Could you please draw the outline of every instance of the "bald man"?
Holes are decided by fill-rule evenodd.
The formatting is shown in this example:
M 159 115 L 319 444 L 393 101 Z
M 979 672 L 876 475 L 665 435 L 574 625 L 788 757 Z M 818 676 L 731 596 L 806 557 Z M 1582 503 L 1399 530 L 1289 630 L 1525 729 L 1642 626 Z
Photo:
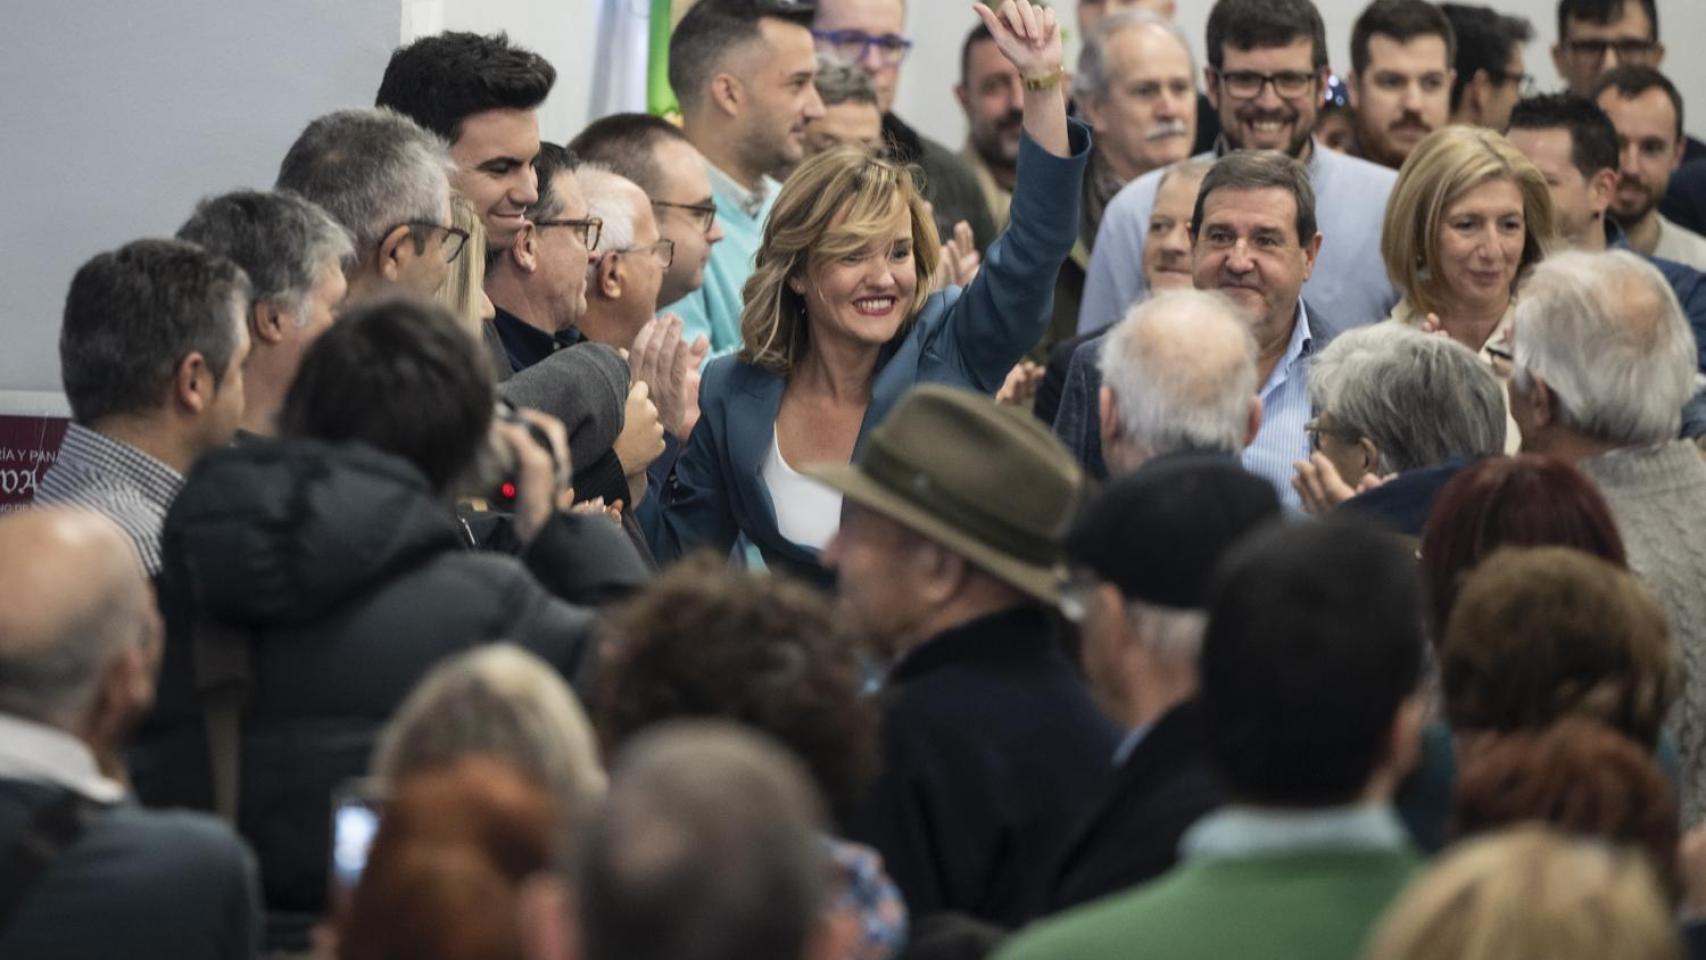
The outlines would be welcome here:
M 252 861 L 240 840 L 219 820 L 198 814 L 145 811 L 130 799 L 120 755 L 127 735 L 152 703 L 162 632 L 150 588 L 128 537 L 111 521 L 87 509 L 41 509 L 0 517 L 0 877 L 26 878 L 27 892 L 0 924 L 0 957 L 251 958 L 257 948 L 259 901 Z M 33 870 L 15 852 L 25 844 L 47 853 L 45 864 Z
M 662 239 L 651 202 L 643 190 L 630 180 L 587 163 L 575 173 L 591 216 L 603 220 L 599 240 L 591 252 L 591 264 L 586 293 L 586 310 L 576 324 L 586 339 L 620 349 L 631 349 L 638 334 L 655 313 L 664 276 L 673 260 L 674 242 Z

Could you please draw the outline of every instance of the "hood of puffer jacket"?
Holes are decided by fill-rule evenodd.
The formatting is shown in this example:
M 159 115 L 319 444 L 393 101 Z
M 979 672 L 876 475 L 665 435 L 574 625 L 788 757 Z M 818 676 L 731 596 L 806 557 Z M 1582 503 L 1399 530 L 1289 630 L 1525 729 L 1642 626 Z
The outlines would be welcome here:
M 464 548 L 450 510 L 434 497 L 423 475 L 406 461 L 358 444 L 334 446 L 308 440 L 255 440 L 207 454 L 191 472 L 168 515 L 163 534 L 162 590 L 187 599 L 197 615 L 227 625 L 266 627 L 312 622 L 340 603 L 364 593 L 431 556 Z

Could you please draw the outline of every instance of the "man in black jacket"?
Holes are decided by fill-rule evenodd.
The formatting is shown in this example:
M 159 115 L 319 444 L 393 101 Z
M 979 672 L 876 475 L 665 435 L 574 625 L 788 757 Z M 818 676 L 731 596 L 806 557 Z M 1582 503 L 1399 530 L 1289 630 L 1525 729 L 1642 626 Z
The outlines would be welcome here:
M 1050 878 L 1044 909 L 1055 912 L 1143 883 L 1166 872 L 1177 862 L 1179 841 L 1188 826 L 1224 801 L 1222 784 L 1211 763 L 1198 704 L 1198 659 L 1206 617 L 1203 606 L 1209 578 L 1223 553 L 1252 529 L 1281 516 L 1273 487 L 1241 468 L 1232 456 L 1186 455 L 1164 456 L 1113 482 L 1075 524 L 1067 539 L 1067 555 L 1085 574 L 1069 593 L 1066 610 L 1081 621 L 1083 667 L 1102 710 L 1128 732 L 1113 756 L 1114 778 L 1074 833 Z
M 363 774 L 380 727 L 434 662 L 482 643 L 508 639 L 534 652 L 583 686 L 594 660 L 588 607 L 637 584 L 646 571 L 621 530 L 602 516 L 560 514 L 568 468 L 565 438 L 553 423 L 553 455 L 512 422 L 497 427 L 514 465 L 515 533 L 523 547 L 520 558 L 471 550 L 450 507 L 493 433 L 493 384 L 484 366 L 469 362 L 469 340 L 445 310 L 411 300 L 379 303 L 347 314 L 310 348 L 280 415 L 280 440 L 219 451 L 193 472 L 167 521 L 160 593 L 168 629 L 159 700 L 132 756 L 137 789 L 152 804 L 226 809 L 259 854 L 273 949 L 302 949 L 307 927 L 326 907 L 330 799 L 340 781 Z M 234 682 L 242 691 L 235 799 L 220 794 L 219 753 L 207 744 L 221 733 L 209 694 L 218 679 Z M 209 668 L 235 657 L 242 665 L 213 675 Z
M 845 494 L 842 526 L 823 558 L 837 572 L 843 601 L 895 661 L 884 686 L 883 768 L 850 827 L 851 837 L 879 849 L 915 920 L 954 910 L 1003 926 L 1017 926 L 1033 913 L 1039 879 L 1105 775 L 1117 738 L 1058 645 L 1048 607 L 1057 600 L 1061 580 L 1059 536 L 1077 505 L 1084 480 L 1068 453 L 1035 418 L 1000 407 L 983 395 L 941 386 L 920 386 L 868 437 L 857 466 L 818 467 L 808 472 Z

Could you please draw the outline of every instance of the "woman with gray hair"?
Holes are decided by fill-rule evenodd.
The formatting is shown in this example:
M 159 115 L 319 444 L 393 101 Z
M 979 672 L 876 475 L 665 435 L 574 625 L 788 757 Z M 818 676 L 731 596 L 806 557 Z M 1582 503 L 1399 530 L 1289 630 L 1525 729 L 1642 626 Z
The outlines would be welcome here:
M 1431 503 L 1433 494 L 1468 461 L 1504 451 L 1507 422 L 1503 387 L 1493 372 L 1470 349 L 1446 337 L 1425 334 L 1399 324 L 1380 324 L 1351 331 L 1334 340 L 1316 359 L 1309 378 L 1310 401 L 1317 415 L 1306 425 L 1312 448 L 1310 460 L 1297 463 L 1293 485 L 1308 512 L 1323 513 L 1400 475 L 1408 479 L 1376 499 L 1414 506 L 1413 497 L 1422 493 L 1422 506 Z M 1383 509 L 1377 510 L 1413 536 L 1419 534 L 1426 510 L 1404 522 Z

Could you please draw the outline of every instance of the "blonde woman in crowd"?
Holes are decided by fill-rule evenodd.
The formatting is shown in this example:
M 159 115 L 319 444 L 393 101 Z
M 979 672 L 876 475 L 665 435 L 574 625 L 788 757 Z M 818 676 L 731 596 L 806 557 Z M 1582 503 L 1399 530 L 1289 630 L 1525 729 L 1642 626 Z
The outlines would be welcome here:
M 1527 825 L 1455 847 L 1407 889 L 1388 912 L 1373 940 L 1366 960 L 1681 960 L 1681 942 L 1653 871 L 1639 851 L 1593 842 L 1572 841 L 1540 826 Z
M 1054 278 L 1076 239 L 1078 190 L 1088 152 L 1088 130 L 1067 117 L 1060 86 L 1064 79 L 1060 33 L 1053 11 L 1026 0 L 1007 0 L 998 12 L 980 4 L 974 8 L 1025 82 L 1024 131 L 1011 225 L 987 252 L 981 271 L 968 287 L 930 291 L 942 244 L 909 169 L 858 149 L 838 148 L 806 160 L 784 186 L 769 219 L 745 295 L 742 352 L 709 365 L 700 388 L 701 417 L 657 510 L 645 516 L 654 552 L 661 563 L 703 546 L 725 553 L 743 533 L 769 564 L 827 582 L 818 557 L 840 525 L 841 496 L 798 472 L 809 464 L 850 462 L 862 438 L 908 389 L 921 382 L 947 383 L 992 394 L 1047 327 Z

